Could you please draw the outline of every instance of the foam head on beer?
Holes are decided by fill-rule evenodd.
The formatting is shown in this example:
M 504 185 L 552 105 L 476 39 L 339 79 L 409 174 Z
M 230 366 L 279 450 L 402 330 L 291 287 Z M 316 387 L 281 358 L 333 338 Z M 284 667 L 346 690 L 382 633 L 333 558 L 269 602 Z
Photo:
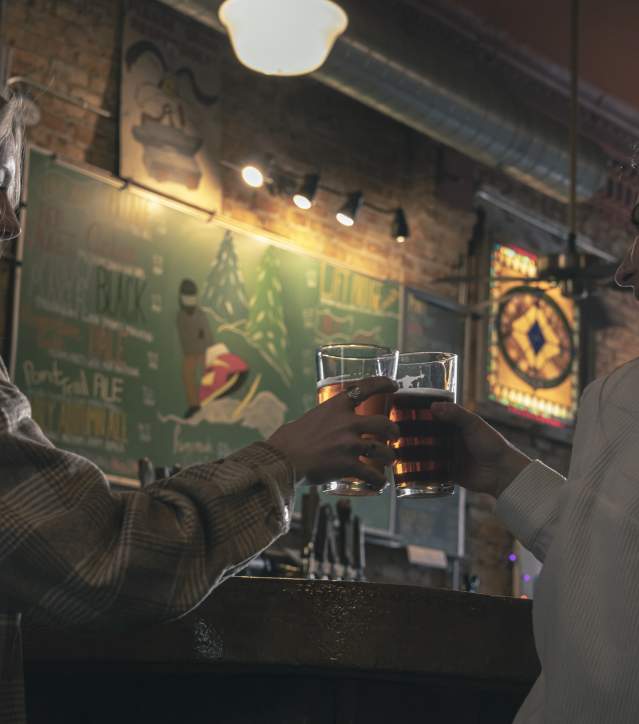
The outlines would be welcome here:
M 437 402 L 454 402 L 454 394 L 452 391 L 435 388 L 407 388 L 403 387 L 394 392 L 394 396 L 407 395 L 427 396 L 430 400 L 430 404 Z

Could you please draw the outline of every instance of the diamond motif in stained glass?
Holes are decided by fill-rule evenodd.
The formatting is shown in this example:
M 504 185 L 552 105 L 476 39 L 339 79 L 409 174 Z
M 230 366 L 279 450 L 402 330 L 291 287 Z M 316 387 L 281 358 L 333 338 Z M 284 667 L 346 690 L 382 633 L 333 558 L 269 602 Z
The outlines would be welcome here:
M 542 331 L 537 321 L 535 321 L 528 331 L 528 337 L 533 348 L 537 355 L 544 345 L 545 345 L 546 341 Z

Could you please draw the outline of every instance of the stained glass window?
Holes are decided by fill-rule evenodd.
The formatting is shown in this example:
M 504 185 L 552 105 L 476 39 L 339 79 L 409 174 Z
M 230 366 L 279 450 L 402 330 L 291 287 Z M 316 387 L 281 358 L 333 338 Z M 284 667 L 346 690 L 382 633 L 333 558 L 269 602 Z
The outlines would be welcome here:
M 514 246 L 494 244 L 491 258 L 490 287 L 491 314 L 489 326 L 488 367 L 488 397 L 516 414 L 531 418 L 550 425 L 564 427 L 574 421 L 578 399 L 578 364 L 579 310 L 574 301 L 563 296 L 559 287 L 547 282 L 531 282 L 516 277 L 534 277 L 537 273 L 536 255 Z

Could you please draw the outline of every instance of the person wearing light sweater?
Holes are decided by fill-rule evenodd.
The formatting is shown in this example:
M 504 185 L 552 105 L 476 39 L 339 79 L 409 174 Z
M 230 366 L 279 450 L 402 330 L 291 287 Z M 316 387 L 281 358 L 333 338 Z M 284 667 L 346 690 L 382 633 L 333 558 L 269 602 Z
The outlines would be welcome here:
M 588 385 L 581 398 L 567 479 L 538 460 L 531 460 L 475 414 L 449 402 L 432 406 L 435 416 L 458 427 L 465 450 L 462 480 L 466 488 L 492 495 L 496 500 L 496 514 L 516 538 L 544 564 L 535 592 L 533 615 L 535 642 L 543 670 L 515 719 L 515 724 L 637 724 L 639 720 L 639 359 L 635 359 Z M 616 273 L 619 286 L 632 286 L 639 299 L 639 250 L 635 253 L 636 241 Z

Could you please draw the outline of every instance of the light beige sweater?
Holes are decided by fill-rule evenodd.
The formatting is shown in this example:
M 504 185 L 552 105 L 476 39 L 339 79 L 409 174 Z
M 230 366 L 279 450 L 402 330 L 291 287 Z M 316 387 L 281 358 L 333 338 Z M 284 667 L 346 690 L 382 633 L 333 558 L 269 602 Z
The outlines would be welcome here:
M 515 720 L 516 724 L 639 724 L 639 360 L 635 360 L 588 385 L 581 399 L 568 479 L 536 460 L 527 466 L 498 499 L 496 513 L 510 530 L 544 565 L 535 593 L 533 608 L 535 641 L 543 670 Z

